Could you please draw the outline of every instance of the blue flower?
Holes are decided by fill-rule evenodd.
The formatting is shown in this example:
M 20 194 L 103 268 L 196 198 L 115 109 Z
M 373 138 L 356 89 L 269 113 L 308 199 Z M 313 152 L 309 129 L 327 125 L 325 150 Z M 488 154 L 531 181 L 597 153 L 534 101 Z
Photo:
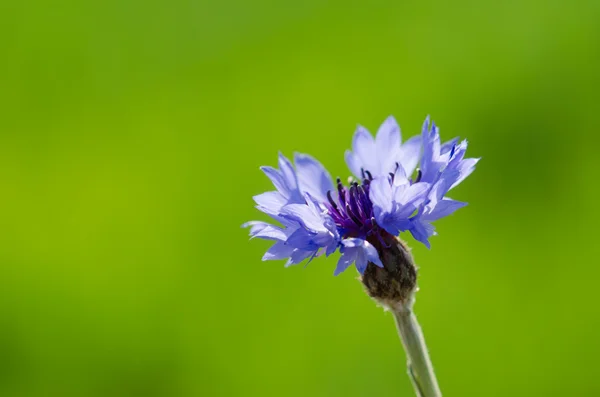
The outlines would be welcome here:
M 327 192 L 333 189 L 330 175 L 322 165 L 310 156 L 301 154 L 295 154 L 295 160 L 296 170 L 286 157 L 279 153 L 279 170 L 269 166 L 262 166 L 261 169 L 271 181 L 275 187 L 277 191 L 270 191 L 253 197 L 258 209 L 274 217 L 279 220 L 278 216 L 281 210 L 285 205 L 292 204 L 305 204 L 304 193 L 309 193 L 319 200 L 322 201 L 326 200 Z
M 262 260 L 287 259 L 287 265 L 293 265 L 320 255 L 330 255 L 339 249 L 341 255 L 334 273 L 339 274 L 353 264 L 362 275 L 369 264 L 383 268 L 380 251 L 387 249 L 400 232 L 410 231 L 415 238 L 429 247 L 428 238 L 435 233 L 431 222 L 450 214 L 466 204 L 444 197 L 447 192 L 467 177 L 473 170 L 478 159 L 464 159 L 467 143 L 455 139 L 441 146 L 437 126 L 429 127 L 429 118 L 425 122 L 422 134 L 401 144 L 400 129 L 392 116 L 379 127 L 375 140 L 365 128 L 359 127 L 353 138 L 353 151 L 346 151 L 346 160 L 351 171 L 359 180 L 351 180 L 346 187 L 338 177 L 335 187 L 328 172 L 316 159 L 304 154 L 294 154 L 294 165 L 283 155 L 279 155 L 279 168 L 261 167 L 276 189 L 254 197 L 256 207 L 281 225 L 258 221 L 248 222 L 242 226 L 250 228 L 250 236 L 274 241 Z M 420 158 L 420 168 L 415 177 L 411 177 Z
M 335 270 L 334 275 L 338 275 L 349 267 L 353 263 L 355 263 L 357 269 L 362 275 L 366 269 L 369 262 L 371 262 L 378 266 L 384 268 L 376 248 L 367 241 L 359 238 L 348 238 L 342 241 L 342 245 L 340 249 L 342 253 Z
M 430 122 L 429 117 L 424 122 L 422 131 L 423 153 L 420 164 L 419 180 L 431 184 L 425 201 L 420 207 L 416 216 L 411 219 L 411 225 L 409 229 L 414 238 L 424 244 L 429 248 L 430 244 L 428 238 L 436 233 L 431 222 L 451 214 L 458 209 L 468 204 L 445 197 L 446 193 L 456 186 L 472 173 L 479 158 L 464 158 L 468 144 L 466 140 L 458 143 L 458 137 L 441 145 L 440 140 L 439 129 L 435 124 Z
M 480 158 L 472 158 L 464 159 L 468 143 L 465 139 L 457 145 L 458 137 L 441 145 L 440 141 L 439 128 L 432 122 L 430 126 L 430 120 L 428 116 L 423 124 L 422 133 L 423 154 L 420 164 L 421 181 L 427 182 L 432 184 L 436 182 L 440 179 L 451 179 L 452 183 L 448 184 L 448 190 L 456 186 L 474 171 L 475 166 Z
M 374 207 L 374 213 L 377 224 L 383 228 L 389 233 L 395 236 L 401 232 L 411 229 L 411 218 L 420 205 L 424 204 L 430 189 L 430 184 L 423 182 L 413 182 L 408 179 L 401 165 L 398 165 L 395 173 L 389 177 L 380 177 L 375 179 L 371 184 L 371 190 L 370 197 Z
M 372 136 L 364 127 L 358 126 L 353 138 L 352 145 L 353 151 L 347 150 L 345 154 L 346 163 L 354 175 L 358 178 L 365 178 L 364 172 L 369 171 L 372 177 L 386 176 L 390 173 L 394 173 L 396 169 L 396 165 L 400 164 L 408 175 L 412 174 L 418 162 L 421 149 L 421 136 L 416 136 L 401 144 L 401 138 L 400 127 L 393 116 L 389 116 L 379 128 L 375 140 Z

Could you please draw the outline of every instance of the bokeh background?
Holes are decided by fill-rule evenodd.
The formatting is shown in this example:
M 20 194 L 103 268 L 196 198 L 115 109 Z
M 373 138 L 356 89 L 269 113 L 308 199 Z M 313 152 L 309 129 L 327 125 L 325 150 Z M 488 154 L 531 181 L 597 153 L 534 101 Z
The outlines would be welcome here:
M 276 164 L 277 153 L 307 152 L 319 158 L 336 177 L 349 175 L 342 156 L 358 122 L 374 131 L 390 113 L 400 121 L 404 138 L 417 134 L 427 113 L 440 125 L 443 138 L 468 137 L 470 155 L 483 158 L 475 173 L 452 194 L 471 205 L 440 222 L 430 251 L 408 238 L 421 269 L 417 310 L 445 396 L 600 396 L 598 329 L 600 325 L 598 220 L 600 46 L 599 1 L 406 2 L 290 1 L 55 1 L 1 2 L 0 17 L 0 396 L 21 396 L 413 396 L 392 317 L 371 303 L 352 270 L 333 278 L 336 258 L 285 269 L 282 262 L 260 262 L 268 242 L 248 240 L 243 221 L 266 218 L 253 208 L 252 196 L 271 188 L 258 166 Z

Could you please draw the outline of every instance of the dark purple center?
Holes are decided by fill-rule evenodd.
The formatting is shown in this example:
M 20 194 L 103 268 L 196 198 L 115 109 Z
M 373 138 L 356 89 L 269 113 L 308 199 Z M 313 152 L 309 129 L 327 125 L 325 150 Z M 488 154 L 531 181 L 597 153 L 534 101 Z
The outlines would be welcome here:
M 363 180 L 361 184 L 354 182 L 347 189 L 341 182 L 340 178 L 337 178 L 338 201 L 328 191 L 328 206 L 329 212 L 343 238 L 352 237 L 357 237 L 366 239 L 371 236 L 379 230 L 383 231 L 376 224 L 373 212 L 373 206 L 369 197 L 369 193 L 370 183 L 373 178 L 368 171 L 363 171 Z
M 374 244 L 377 240 L 387 247 L 385 242 L 392 236 L 383 229 L 378 226 L 375 219 L 373 209 L 373 205 L 369 197 L 370 184 L 373 179 L 371 173 L 367 170 L 361 170 L 362 174 L 362 183 L 354 182 L 347 189 L 342 183 L 339 177 L 337 181 L 338 201 L 333 197 L 331 191 L 327 192 L 328 200 L 327 207 L 330 215 L 334 221 L 342 238 L 356 237 L 364 239 Z M 409 179 L 411 184 L 419 182 L 423 174 L 419 169 L 414 179 Z M 393 182 L 395 174 L 390 172 L 390 181 Z M 395 166 L 399 167 L 398 162 Z

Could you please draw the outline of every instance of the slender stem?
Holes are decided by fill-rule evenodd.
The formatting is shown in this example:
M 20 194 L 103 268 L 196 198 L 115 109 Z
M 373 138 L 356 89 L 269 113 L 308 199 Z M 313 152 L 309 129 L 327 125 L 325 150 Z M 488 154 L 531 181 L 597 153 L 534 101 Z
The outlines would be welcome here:
M 408 372 L 418 397 L 441 397 L 442 395 L 435 376 L 422 331 L 412 310 L 413 299 L 405 304 L 397 305 L 391 309 L 395 319 L 399 335 L 405 350 L 407 357 Z

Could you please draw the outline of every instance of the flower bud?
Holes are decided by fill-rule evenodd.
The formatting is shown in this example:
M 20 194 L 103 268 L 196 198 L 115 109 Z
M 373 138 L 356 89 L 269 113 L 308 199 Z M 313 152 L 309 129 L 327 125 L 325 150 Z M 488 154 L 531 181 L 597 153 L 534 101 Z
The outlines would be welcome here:
M 369 295 L 384 307 L 389 308 L 393 308 L 399 305 L 408 305 L 412 299 L 417 287 L 417 269 L 409 249 L 404 242 L 393 236 L 387 234 L 387 238 L 383 241 L 375 241 L 371 242 L 377 250 L 384 267 L 380 268 L 372 263 L 369 263 L 361 279 Z

